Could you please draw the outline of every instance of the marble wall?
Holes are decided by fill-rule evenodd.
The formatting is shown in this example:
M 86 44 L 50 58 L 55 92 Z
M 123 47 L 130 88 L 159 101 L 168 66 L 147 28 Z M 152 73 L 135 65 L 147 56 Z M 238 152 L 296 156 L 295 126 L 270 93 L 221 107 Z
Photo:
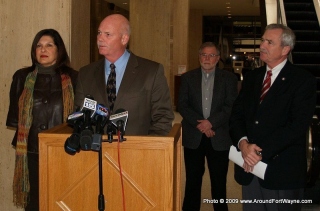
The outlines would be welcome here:
M 90 1 L 83 1 L 81 5 L 74 0 L 1 0 L 0 3 L 0 67 L 0 93 L 1 99 L 0 104 L 0 141 L 1 145 L 0 150 L 0 198 L 1 210 L 5 210 L 12 211 L 19 210 L 14 207 L 12 201 L 12 185 L 15 157 L 14 150 L 11 146 L 11 141 L 15 130 L 11 130 L 6 127 L 6 119 L 9 103 L 9 91 L 13 75 L 16 70 L 31 65 L 30 56 L 31 45 L 34 37 L 37 32 L 45 28 L 54 28 L 61 34 L 72 62 L 72 66 L 76 69 L 89 62 L 89 19 L 84 17 L 90 14 Z

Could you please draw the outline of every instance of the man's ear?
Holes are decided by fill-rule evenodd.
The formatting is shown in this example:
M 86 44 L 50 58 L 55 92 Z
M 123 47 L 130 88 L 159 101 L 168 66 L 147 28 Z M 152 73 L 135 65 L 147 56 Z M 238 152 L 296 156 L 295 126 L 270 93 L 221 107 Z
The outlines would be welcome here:
M 283 55 L 288 55 L 289 54 L 291 50 L 290 46 L 284 46 L 282 52 Z
M 129 35 L 127 34 L 123 34 L 125 35 L 122 35 L 121 41 L 123 45 L 127 45 L 129 41 Z

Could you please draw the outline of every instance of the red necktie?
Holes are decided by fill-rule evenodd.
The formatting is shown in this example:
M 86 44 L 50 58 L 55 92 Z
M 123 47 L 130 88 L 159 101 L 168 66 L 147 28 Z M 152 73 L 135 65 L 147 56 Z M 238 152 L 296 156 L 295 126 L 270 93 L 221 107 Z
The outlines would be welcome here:
M 260 102 L 261 103 L 269 89 L 271 85 L 271 82 L 272 70 L 268 70 L 270 71 L 267 71 L 267 75 L 263 83 L 263 86 L 261 91 Z

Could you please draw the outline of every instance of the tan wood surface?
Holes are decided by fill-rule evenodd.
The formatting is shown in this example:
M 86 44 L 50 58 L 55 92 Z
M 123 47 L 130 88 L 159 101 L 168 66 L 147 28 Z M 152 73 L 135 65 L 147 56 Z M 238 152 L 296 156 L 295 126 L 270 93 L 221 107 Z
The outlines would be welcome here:
M 120 155 L 120 165 L 122 170 L 124 189 L 124 198 L 126 211 L 159 210 L 167 211 L 172 210 L 181 210 L 181 124 L 175 124 L 168 136 L 163 137 L 147 136 L 125 136 L 127 140 L 118 144 L 118 142 L 109 143 L 103 142 L 102 152 L 103 152 L 102 166 L 103 172 L 103 192 L 105 199 L 105 211 L 112 211 L 124 210 L 123 205 L 122 189 L 120 177 L 120 171 L 118 161 L 118 155 Z M 40 207 L 41 211 L 53 211 L 60 210 L 85 211 L 98 210 L 99 180 L 99 168 L 98 152 L 90 151 L 81 151 L 73 156 L 68 154 L 64 150 L 64 146 L 65 140 L 69 137 L 72 132 L 71 128 L 64 124 L 51 129 L 44 133 L 39 134 L 40 168 Z M 108 138 L 103 135 L 103 139 Z

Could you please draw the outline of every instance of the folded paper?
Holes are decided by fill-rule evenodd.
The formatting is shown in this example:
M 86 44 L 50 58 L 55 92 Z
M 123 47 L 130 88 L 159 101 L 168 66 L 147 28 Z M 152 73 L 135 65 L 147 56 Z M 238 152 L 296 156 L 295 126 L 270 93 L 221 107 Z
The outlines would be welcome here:
M 241 167 L 243 167 L 243 165 L 244 161 L 240 151 L 237 151 L 236 147 L 232 145 L 230 148 L 229 156 L 229 160 L 233 161 L 233 162 Z M 255 175 L 264 180 L 265 173 L 267 166 L 267 164 L 261 161 L 259 161 L 254 167 L 252 172 L 251 173 Z

